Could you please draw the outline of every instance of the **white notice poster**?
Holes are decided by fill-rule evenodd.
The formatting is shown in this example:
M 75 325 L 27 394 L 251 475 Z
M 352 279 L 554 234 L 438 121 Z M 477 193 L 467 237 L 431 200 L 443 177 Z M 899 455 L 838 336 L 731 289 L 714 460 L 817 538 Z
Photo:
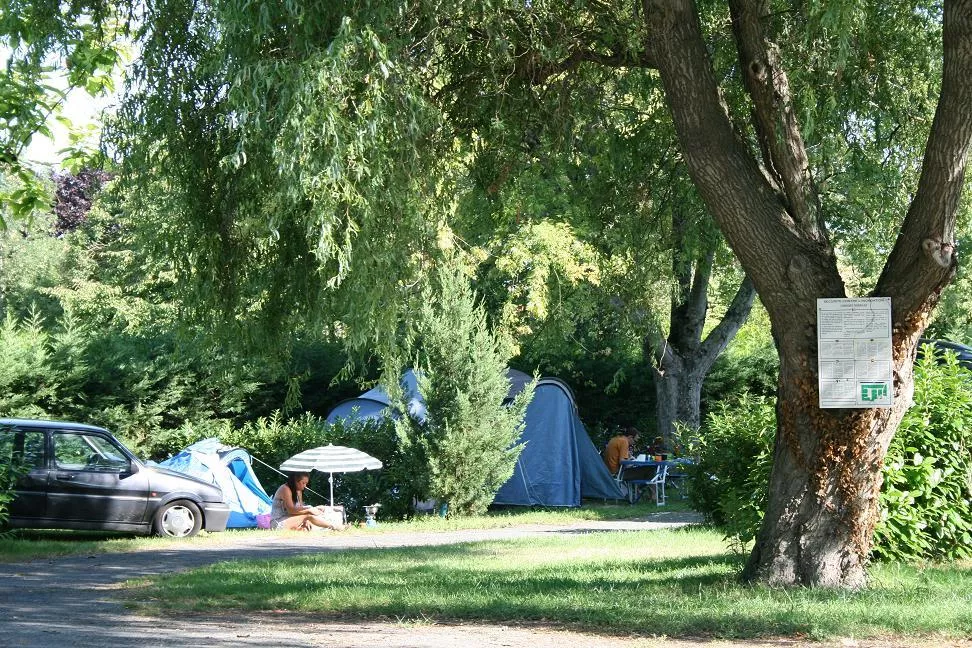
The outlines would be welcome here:
M 857 408 L 890 407 L 892 402 L 891 313 L 890 298 L 869 298 L 847 299 L 817 299 L 819 395 L 821 408 Z

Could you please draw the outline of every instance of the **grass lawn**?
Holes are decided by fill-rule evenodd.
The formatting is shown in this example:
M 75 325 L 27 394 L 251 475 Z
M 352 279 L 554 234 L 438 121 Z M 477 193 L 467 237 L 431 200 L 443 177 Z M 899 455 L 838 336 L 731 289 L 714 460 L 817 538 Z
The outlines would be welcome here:
M 719 532 L 698 528 L 660 531 L 595 533 L 434 547 L 326 552 L 285 560 L 222 563 L 200 570 L 130 584 L 134 603 L 144 612 L 170 613 L 236 610 L 293 611 L 318 618 L 361 618 L 419 622 L 454 620 L 502 622 L 539 622 L 602 633 L 751 638 L 775 636 L 868 638 L 913 636 L 972 637 L 972 563 L 922 567 L 879 565 L 872 572 L 872 587 L 859 594 L 812 589 L 777 589 L 742 586 L 736 580 L 744 558 L 728 552 Z

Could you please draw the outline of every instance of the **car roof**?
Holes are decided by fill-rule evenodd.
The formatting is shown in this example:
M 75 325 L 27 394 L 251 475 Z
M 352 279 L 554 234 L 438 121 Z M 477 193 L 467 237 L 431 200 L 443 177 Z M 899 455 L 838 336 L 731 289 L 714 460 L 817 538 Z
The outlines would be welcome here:
M 952 350 L 960 354 L 964 353 L 968 354 L 972 354 L 972 348 L 964 344 L 947 340 L 936 340 L 924 338 L 919 338 L 919 345 L 930 344 L 940 349 L 947 349 Z
M 944 352 L 950 352 L 955 354 L 959 365 L 967 369 L 972 370 L 972 347 L 959 343 L 947 340 L 936 340 L 924 338 L 920 338 L 917 358 L 923 357 L 922 346 L 927 344 L 932 346 L 939 358 L 939 362 L 943 361 L 940 355 Z
M 73 422 L 30 419 L 0 418 L 0 426 L 13 426 L 23 428 L 53 428 L 94 432 L 109 432 L 104 428 L 91 425 Z

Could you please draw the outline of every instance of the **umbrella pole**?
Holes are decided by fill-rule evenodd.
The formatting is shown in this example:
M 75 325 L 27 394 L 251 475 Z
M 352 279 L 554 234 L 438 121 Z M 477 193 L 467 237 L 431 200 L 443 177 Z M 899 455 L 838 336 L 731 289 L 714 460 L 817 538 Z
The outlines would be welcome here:
M 330 496 L 330 504 L 333 508 L 333 473 L 329 473 Z

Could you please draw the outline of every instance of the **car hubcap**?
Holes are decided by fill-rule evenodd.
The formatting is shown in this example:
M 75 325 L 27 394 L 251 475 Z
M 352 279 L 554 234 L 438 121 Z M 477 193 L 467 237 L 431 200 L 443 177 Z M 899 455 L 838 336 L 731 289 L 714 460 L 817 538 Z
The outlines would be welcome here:
M 161 522 L 161 527 L 166 535 L 175 536 L 184 536 L 189 534 L 193 528 L 195 520 L 192 511 L 182 506 L 176 506 L 167 510 L 163 515 Z

